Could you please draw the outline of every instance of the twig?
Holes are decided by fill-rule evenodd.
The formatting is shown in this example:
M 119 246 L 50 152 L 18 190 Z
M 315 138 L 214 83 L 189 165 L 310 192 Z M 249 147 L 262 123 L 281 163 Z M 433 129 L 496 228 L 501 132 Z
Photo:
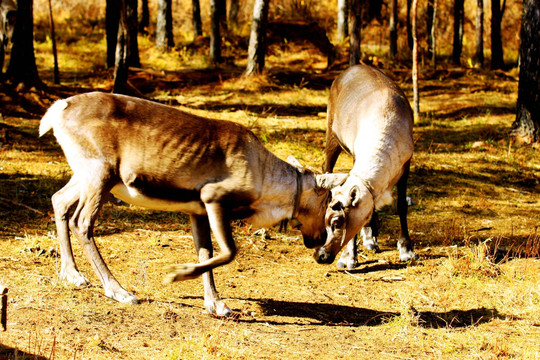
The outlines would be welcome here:
M 40 215 L 45 216 L 46 214 L 42 212 L 27 205 L 17 202 L 13 200 L 8 199 L 1 197 L 0 196 L 0 201 L 3 201 L 9 203 L 13 205 L 20 206 L 32 211 Z

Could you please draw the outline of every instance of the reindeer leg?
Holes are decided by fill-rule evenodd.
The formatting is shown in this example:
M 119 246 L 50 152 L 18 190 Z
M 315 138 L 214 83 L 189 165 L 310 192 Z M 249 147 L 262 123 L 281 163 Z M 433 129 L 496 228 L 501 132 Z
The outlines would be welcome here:
M 70 227 L 81 243 L 84 252 L 102 283 L 105 291 L 106 296 L 123 303 L 135 304 L 139 302 L 134 295 L 122 288 L 122 287 L 110 271 L 100 254 L 93 237 L 93 227 L 98 214 L 105 200 L 109 186 L 104 175 L 100 177 L 99 172 L 103 169 L 95 169 L 98 171 L 89 171 L 92 175 L 92 179 L 88 179 L 80 180 L 82 190 L 79 203 L 70 221 Z
M 59 277 L 60 279 L 76 286 L 89 285 L 89 280 L 82 275 L 77 268 L 74 258 L 71 245 L 68 222 L 68 212 L 73 205 L 79 201 L 80 191 L 76 177 L 74 175 L 64 187 L 53 195 L 52 200 L 55 216 L 55 220 L 60 247 L 61 259 L 61 267 Z
M 362 228 L 361 233 L 363 240 L 363 245 L 366 249 L 371 250 L 375 250 L 376 254 L 380 252 L 380 250 L 377 239 L 378 235 L 379 220 L 377 212 L 374 210 L 370 221 L 369 226 Z
M 352 240 L 350 240 L 337 263 L 337 267 L 344 269 L 353 269 L 358 266 L 357 255 L 357 234 Z
M 221 251 L 221 253 L 197 264 L 184 264 L 172 266 L 169 273 L 163 281 L 167 282 L 182 281 L 196 278 L 200 276 L 204 273 L 220 266 L 227 264 L 233 260 L 236 254 L 236 247 L 232 236 L 230 224 L 220 203 L 215 202 L 205 204 L 206 209 L 210 226 Z
M 211 241 L 210 228 L 208 218 L 204 216 L 191 215 L 191 221 L 194 241 L 198 254 L 199 262 L 204 262 L 213 257 L 213 249 Z M 204 287 L 204 303 L 206 308 L 209 313 L 219 316 L 228 316 L 233 312 L 221 299 L 216 289 L 212 270 L 206 272 L 202 275 Z
M 397 245 L 400 255 L 400 261 L 409 261 L 417 258 L 417 256 L 414 252 L 414 245 L 409 236 L 407 220 L 408 204 L 406 198 L 407 183 L 410 167 L 410 160 L 404 166 L 404 172 L 397 184 L 397 209 L 400 220 L 401 230 L 401 235 Z

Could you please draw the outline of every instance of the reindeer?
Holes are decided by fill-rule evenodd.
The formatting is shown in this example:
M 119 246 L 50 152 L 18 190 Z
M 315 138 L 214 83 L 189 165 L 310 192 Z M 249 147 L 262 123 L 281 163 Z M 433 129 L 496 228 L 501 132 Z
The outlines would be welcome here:
M 363 65 L 357 65 L 348 69 L 335 79 L 331 87 L 328 105 L 327 121 L 326 161 L 323 167 L 325 172 L 331 172 L 341 151 L 345 150 L 354 157 L 354 164 L 345 183 L 332 189 L 330 202 L 325 215 L 328 237 L 325 245 L 318 249 L 317 260 L 322 263 L 332 263 L 338 252 L 348 243 L 347 247 L 338 263 L 338 267 L 356 267 L 356 240 L 350 241 L 360 230 L 365 231 L 364 244 L 368 248 L 379 250 L 376 238 L 369 235 L 377 231 L 376 209 L 392 203 L 391 193 L 393 186 L 397 184 L 397 208 L 400 220 L 401 235 L 397 245 L 401 262 L 415 258 L 412 241 L 409 236 L 407 222 L 407 207 L 406 192 L 410 163 L 413 152 L 413 140 L 412 136 L 413 118 L 409 103 L 401 89 L 385 75 L 377 69 Z
M 199 263 L 176 265 L 166 277 L 165 282 L 186 280 L 203 276 L 205 308 L 211 313 L 220 316 L 231 315 L 231 310 L 220 298 L 215 287 L 212 270 L 233 261 L 237 249 L 231 233 L 230 220 L 243 219 L 257 227 L 266 227 L 290 218 L 301 232 L 306 246 L 312 248 L 324 244 L 326 237 L 324 217 L 329 200 L 329 189 L 344 182 L 348 174 L 318 174 L 298 168 L 278 158 L 265 148 L 255 135 L 245 127 L 233 122 L 202 118 L 165 105 L 127 96 L 95 92 L 75 96 L 54 103 L 41 120 L 40 137 L 52 129 L 74 174 L 67 184 L 52 196 L 52 200 L 61 254 L 60 279 L 77 286 L 88 284 L 89 280 L 80 273 L 74 260 L 70 240 L 70 230 L 78 239 L 86 256 L 103 285 L 106 296 L 123 303 L 137 303 L 137 298 L 122 287 L 105 264 L 94 241 L 93 228 L 100 209 L 110 194 L 130 204 L 157 210 L 187 212 L 190 216 Z M 214 257 L 211 241 L 211 231 L 222 252 Z M 68 217 L 73 207 L 73 215 Z
M 0 0 L 0 73 L 2 72 L 4 61 L 5 55 L 8 45 L 12 38 L 15 25 L 17 7 L 13 0 Z

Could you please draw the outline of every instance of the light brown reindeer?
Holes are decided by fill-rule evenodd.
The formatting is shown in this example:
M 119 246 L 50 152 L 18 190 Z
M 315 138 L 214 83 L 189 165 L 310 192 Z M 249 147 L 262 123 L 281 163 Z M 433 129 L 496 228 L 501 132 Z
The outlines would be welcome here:
M 325 220 L 328 234 L 327 243 L 320 249 L 316 257 L 320 263 L 332 263 L 335 257 L 345 245 L 349 244 L 340 261 L 343 266 L 354 267 L 356 262 L 355 237 L 363 227 L 368 226 L 377 209 L 392 202 L 391 190 L 397 184 L 397 208 L 400 220 L 401 236 L 397 243 L 400 261 L 407 261 L 416 257 L 408 231 L 406 190 L 410 164 L 414 146 L 412 134 L 413 118 L 409 102 L 400 88 L 378 69 L 364 65 L 358 65 L 349 68 L 336 78 L 331 87 L 327 114 L 328 120 L 327 131 L 325 172 L 332 171 L 338 157 L 343 149 L 354 157 L 354 164 L 345 183 L 332 189 L 332 199 L 328 207 Z M 365 245 L 378 250 L 378 245 L 372 237 L 370 241 L 365 241 Z
M 167 281 L 187 280 L 203 275 L 205 306 L 209 312 L 221 316 L 232 313 L 219 296 L 214 285 L 212 270 L 233 260 L 236 253 L 235 243 L 231 233 L 230 220 L 243 219 L 257 227 L 269 226 L 285 219 L 294 219 L 302 233 L 306 246 L 313 248 L 325 243 L 324 213 L 329 201 L 329 189 L 345 180 L 346 174 L 318 174 L 301 170 L 278 158 L 265 148 L 255 135 L 245 127 L 232 122 L 202 118 L 171 107 L 132 97 L 95 92 L 56 101 L 41 120 L 40 136 L 52 129 L 74 174 L 67 185 L 53 195 L 52 199 L 61 252 L 60 278 L 79 287 L 89 282 L 78 270 L 73 257 L 69 234 L 71 230 L 79 240 L 86 255 L 103 285 L 106 296 L 121 302 L 137 303 L 136 297 L 121 286 L 102 259 L 93 237 L 93 226 L 100 210 L 110 193 L 128 203 L 156 210 L 179 211 L 190 214 L 194 240 L 200 263 L 178 265 L 166 276 Z M 214 256 L 211 241 L 211 231 L 219 245 L 220 253 Z M 73 216 L 68 215 L 73 207 Z

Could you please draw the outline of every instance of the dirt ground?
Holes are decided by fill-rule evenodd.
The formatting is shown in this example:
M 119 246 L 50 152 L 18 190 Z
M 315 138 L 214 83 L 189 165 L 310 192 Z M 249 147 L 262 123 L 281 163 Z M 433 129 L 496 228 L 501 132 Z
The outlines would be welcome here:
M 540 359 L 540 264 L 538 260 L 540 207 L 538 148 L 512 146 L 505 134 L 513 119 L 516 83 L 511 77 L 475 74 L 444 72 L 423 83 L 423 119 L 415 127 L 416 151 L 412 166 L 409 193 L 416 204 L 410 208 L 409 223 L 420 259 L 412 263 L 399 263 L 395 242 L 399 229 L 397 216 L 391 208 L 382 213 L 381 253 L 361 252 L 359 268 L 347 271 L 317 264 L 294 230 L 283 234 L 272 228 L 262 235 L 241 222 L 233 225 L 240 253 L 232 263 L 215 271 L 218 290 L 235 313 L 230 319 L 209 317 L 203 306 L 201 279 L 166 285 L 162 283 L 168 265 L 197 261 L 186 215 L 147 211 L 111 201 L 106 204 L 96 228 L 96 240 L 107 263 L 122 285 L 142 301 L 134 307 L 109 300 L 75 240 L 73 246 L 78 265 L 93 285 L 80 289 L 58 282 L 59 260 L 49 197 L 67 181 L 70 171 L 52 136 L 37 140 L 39 113 L 26 110 L 9 94 L 1 94 L 5 105 L 0 130 L 0 283 L 8 287 L 7 331 L 0 333 L 0 359 L 488 359 Z M 228 80 L 208 78 L 205 86 L 187 88 L 164 101 L 210 116 L 231 119 L 251 126 L 270 149 L 284 159 L 289 152 L 316 169 L 323 162 L 324 116 L 328 77 L 313 76 L 283 88 L 269 87 L 260 92 L 230 90 Z M 337 169 L 350 169 L 350 158 L 344 157 Z M 282 73 L 270 81 L 293 77 Z M 401 84 L 410 95 L 406 77 Z

